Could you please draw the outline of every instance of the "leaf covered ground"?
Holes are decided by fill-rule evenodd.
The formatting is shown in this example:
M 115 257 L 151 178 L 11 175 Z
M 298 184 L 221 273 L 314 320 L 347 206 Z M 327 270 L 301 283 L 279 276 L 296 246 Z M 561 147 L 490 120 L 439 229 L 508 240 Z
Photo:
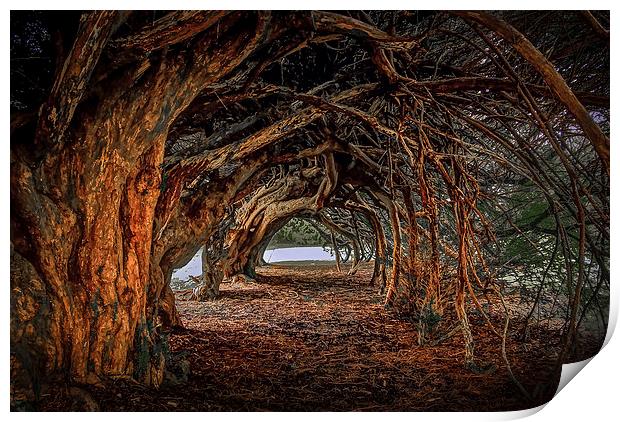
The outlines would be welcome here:
M 514 374 L 535 399 L 527 400 L 510 379 L 501 355 L 501 342 L 485 326 L 481 316 L 471 315 L 476 341 L 476 357 L 482 370 L 474 371 L 463 366 L 464 351 L 460 331 L 435 345 L 418 346 L 414 322 L 398 317 L 384 308 L 376 287 L 367 286 L 373 268 L 367 264 L 354 276 L 338 273 L 332 265 L 304 263 L 296 266 L 273 265 L 261 268 L 256 281 L 240 281 L 222 286 L 221 298 L 212 302 L 189 301 L 189 291 L 177 292 L 177 304 L 186 328 L 170 336 L 170 349 L 177 362 L 178 385 L 165 384 L 158 390 L 145 388 L 126 380 L 106 381 L 104 387 L 83 387 L 84 395 L 91 397 L 100 410 L 189 411 L 460 411 L 515 410 L 537 406 L 548 400 L 558 381 L 548 376 L 554 361 L 557 340 L 555 330 L 535 326 L 525 342 L 518 340 L 518 321 L 513 321 L 507 344 L 508 353 Z M 50 410 L 69 410 L 77 405 L 75 395 L 47 393 L 44 407 Z M 491 304 L 490 315 L 499 327 L 503 319 L 499 307 Z M 440 324 L 448 332 L 452 322 L 445 320 Z

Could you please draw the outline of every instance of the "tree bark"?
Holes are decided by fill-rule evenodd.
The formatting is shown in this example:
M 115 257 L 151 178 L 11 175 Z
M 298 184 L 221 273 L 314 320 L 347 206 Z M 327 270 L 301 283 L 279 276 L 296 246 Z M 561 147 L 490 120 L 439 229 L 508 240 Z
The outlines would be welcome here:
M 397 291 L 399 287 L 399 281 L 401 262 L 401 231 L 399 214 L 396 206 L 389 197 L 379 192 L 377 195 L 389 213 L 393 239 L 392 266 L 390 279 L 387 286 L 387 290 L 385 304 L 392 306 L 396 297 Z
M 156 387 L 162 380 L 165 348 L 156 323 L 163 277 L 151 278 L 153 223 L 162 180 L 160 167 L 169 125 L 205 86 L 216 81 L 244 60 L 256 47 L 262 38 L 264 19 L 259 18 L 257 27 L 248 26 L 244 32 L 224 35 L 234 19 L 219 29 L 222 33 L 217 43 L 214 30 L 192 42 L 192 48 L 184 52 L 167 52 L 120 75 L 111 75 L 88 66 L 84 69 L 75 69 L 78 79 L 67 75 L 75 70 L 69 68 L 56 80 L 54 101 L 70 100 L 68 105 L 49 103 L 42 111 L 42 128 L 37 133 L 38 145 L 53 143 L 54 150 L 35 153 L 15 146 L 11 152 L 11 223 L 16 262 L 30 277 L 13 276 L 11 289 L 24 300 L 15 303 L 13 320 L 16 344 L 36 344 L 35 357 L 23 354 L 13 354 L 33 380 L 55 373 L 79 382 L 96 383 L 101 376 L 130 375 Z M 95 62 L 105 41 L 107 30 L 100 36 L 79 33 L 70 56 L 89 57 Z M 49 304 L 42 309 L 41 331 L 25 329 L 36 317 L 27 312 L 35 299 Z M 86 96 L 84 88 L 88 83 L 89 106 L 77 107 Z M 106 75 L 105 90 L 92 88 Z M 45 118 L 54 116 L 53 109 L 62 110 L 56 119 L 45 124 Z
M 573 115 L 592 144 L 608 174 L 610 170 L 610 142 L 608 137 L 604 134 L 580 101 L 575 95 L 564 79 L 548 59 L 521 33 L 510 24 L 488 13 L 473 12 L 456 12 L 456 14 L 468 20 L 481 24 L 495 32 L 514 47 L 540 74 L 560 102 L 564 104 Z
M 219 294 L 219 289 L 223 276 L 223 272 L 217 259 L 213 259 L 210 252 L 211 245 L 204 245 L 202 253 L 202 283 L 194 289 L 194 297 L 200 300 L 214 300 Z M 217 252 L 213 251 L 216 256 L 218 255 Z
M 387 256 L 387 243 L 383 227 L 375 211 L 358 196 L 360 195 L 356 195 L 355 201 L 347 201 L 345 205 L 349 208 L 359 212 L 366 216 L 370 223 L 375 234 L 375 252 L 373 272 L 370 282 L 371 286 L 379 284 L 381 286 L 385 286 L 387 282 L 386 268 Z
M 287 175 L 272 186 L 259 189 L 237 214 L 237 222 L 234 227 L 229 233 L 226 242 L 227 255 L 223 265 L 225 277 L 231 277 L 237 274 L 245 274 L 252 277 L 247 271 L 253 268 L 255 257 L 255 251 L 262 241 L 272 233 L 276 225 L 286 221 L 295 215 L 314 214 L 322 209 L 326 198 L 336 187 L 338 178 L 336 166 L 332 154 L 327 153 L 325 169 L 314 167 L 300 170 L 299 174 Z M 313 192 L 313 196 L 304 196 L 309 192 Z

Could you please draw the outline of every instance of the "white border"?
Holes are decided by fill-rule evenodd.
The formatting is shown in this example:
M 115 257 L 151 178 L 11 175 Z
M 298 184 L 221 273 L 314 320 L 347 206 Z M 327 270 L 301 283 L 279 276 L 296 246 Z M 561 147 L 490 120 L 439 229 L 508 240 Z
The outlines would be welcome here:
M 587 369 L 578 374 L 549 404 L 531 410 L 516 412 L 475 413 L 391 413 L 383 416 L 372 413 L 355 414 L 347 413 L 304 413 L 292 415 L 287 413 L 254 413 L 250 415 L 223 413 L 206 415 L 201 413 L 185 414 L 181 417 L 199 420 L 210 419 L 222 420 L 251 418 L 260 421 L 277 421 L 290 422 L 290 418 L 313 421 L 317 418 L 330 420 L 354 418 L 360 420 L 374 420 L 377 416 L 396 421 L 412 420 L 435 421 L 455 420 L 464 421 L 509 420 L 529 416 L 534 420 L 550 419 L 563 421 L 610 420 L 610 415 L 618 415 L 617 376 L 619 372 L 618 358 L 620 354 L 619 340 L 611 337 L 616 325 L 618 313 L 618 288 L 612 281 L 609 330 L 605 348 L 587 364 Z M 430 2 L 378 1 L 359 0 L 355 1 L 309 1 L 305 2 L 277 1 L 187 1 L 181 0 L 172 2 L 159 0 L 145 1 L 93 0 L 88 2 L 66 1 L 25 1 L 4 2 L 6 12 L 0 17 L 3 29 L 4 51 L 3 82 L 2 86 L 5 132 L 10 125 L 9 110 L 9 62 L 10 9 L 246 9 L 271 9 L 275 10 L 308 9 L 332 10 L 337 9 L 475 9 L 529 9 L 533 10 L 552 9 L 574 10 L 585 9 L 611 9 L 614 23 L 619 2 L 594 0 L 584 1 L 539 1 L 532 0 L 510 1 L 460 1 L 434 0 Z M 0 386 L 6 405 L 6 413 L 9 409 L 9 315 L 10 301 L 9 286 L 10 271 L 8 247 L 9 243 L 9 207 L 5 205 L 1 210 L 4 222 L 1 229 L 2 243 L 6 248 L 1 258 L 0 269 L 5 286 L 0 294 L 4 296 L 4 321 L 2 325 L 2 345 L 4 360 L 1 371 L 3 381 Z M 616 240 L 620 236 L 615 214 L 619 204 L 614 192 L 618 193 L 618 161 L 616 155 L 612 153 L 612 176 L 611 263 L 620 258 L 616 248 Z M 5 204 L 9 204 L 9 148 L 8 135 L 3 142 L 4 164 L 1 168 L 3 182 L 1 192 Z M 53 419 L 72 420 L 83 419 L 84 415 L 74 413 L 36 414 L 11 413 L 8 417 L 19 420 L 44 417 Z M 137 417 L 132 413 L 100 414 L 88 415 L 95 420 L 107 421 L 110 417 L 127 419 Z M 617 68 L 616 57 L 618 38 L 616 30 L 611 28 L 612 46 L 611 69 Z M 615 95 L 615 79 L 611 78 L 611 109 L 616 110 L 620 104 Z M 148 414 L 149 418 L 165 420 L 175 416 L 168 414 Z M 611 133 L 615 135 L 615 119 L 611 118 Z M 617 266 L 612 264 L 611 272 L 613 281 Z

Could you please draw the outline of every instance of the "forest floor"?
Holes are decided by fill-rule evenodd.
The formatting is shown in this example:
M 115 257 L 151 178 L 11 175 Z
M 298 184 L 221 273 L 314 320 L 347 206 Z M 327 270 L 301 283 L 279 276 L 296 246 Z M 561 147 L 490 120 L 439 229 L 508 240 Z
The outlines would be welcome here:
M 354 276 L 338 273 L 332 265 L 305 265 L 285 266 L 280 264 L 259 268 L 257 281 L 242 281 L 222 285 L 221 298 L 212 302 L 188 301 L 190 291 L 177 292 L 177 303 L 185 328 L 170 337 L 170 350 L 175 359 L 178 379 L 187 378 L 179 385 L 164 384 L 159 390 L 148 389 L 127 381 L 106 382 L 105 388 L 84 387 L 100 410 L 129 411 L 405 411 L 505 411 L 534 407 L 549 400 L 557 384 L 549 375 L 555 356 L 557 337 L 551 328 L 533 327 L 526 343 L 518 340 L 518 321 L 513 322 L 507 343 L 507 350 L 514 375 L 536 399 L 527 400 L 511 380 L 501 355 L 501 340 L 490 333 L 481 316 L 471 318 L 476 344 L 476 361 L 488 371 L 476 372 L 463 366 L 464 347 L 460 331 L 437 345 L 418 346 L 415 324 L 394 315 L 384 308 L 376 287 L 367 286 L 373 269 L 368 263 Z M 57 395 L 44 400 L 46 410 L 70 410 L 76 403 Z M 492 305 L 490 314 L 496 326 L 501 327 L 503 321 L 499 306 Z

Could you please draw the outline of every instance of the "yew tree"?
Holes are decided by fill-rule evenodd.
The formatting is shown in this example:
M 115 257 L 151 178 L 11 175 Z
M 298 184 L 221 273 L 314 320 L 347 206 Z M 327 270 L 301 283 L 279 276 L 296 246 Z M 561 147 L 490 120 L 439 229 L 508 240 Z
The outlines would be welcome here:
M 359 261 L 374 259 L 373 283 L 383 290 L 387 307 L 409 306 L 417 317 L 420 343 L 433 334 L 431 316 L 453 313 L 463 334 L 466 364 L 474 362 L 474 342 L 468 318 L 468 303 L 482 311 L 477 296 L 502 293 L 496 279 L 508 236 L 526 239 L 541 233 L 554 239 L 556 247 L 538 250 L 543 262 L 560 262 L 565 271 L 558 276 L 568 298 L 561 363 L 568 355 L 583 315 L 599 305 L 592 298 L 609 287 L 609 15 L 601 12 L 453 12 L 443 11 L 307 12 L 223 11 L 141 12 L 96 11 L 88 12 L 13 12 L 11 18 L 11 367 L 14 384 L 35 387 L 54 378 L 93 384 L 105 377 L 129 376 L 155 387 L 163 382 L 169 330 L 181 325 L 169 284 L 174 269 L 182 267 L 203 247 L 203 278 L 193 297 L 198 300 L 216 299 L 222 280 L 237 276 L 252 277 L 272 236 L 294 216 L 310 219 L 336 250 L 349 251 L 353 273 Z M 517 185 L 535 192 L 552 224 L 544 227 L 519 218 L 508 199 Z M 501 338 L 501 327 L 490 327 Z

